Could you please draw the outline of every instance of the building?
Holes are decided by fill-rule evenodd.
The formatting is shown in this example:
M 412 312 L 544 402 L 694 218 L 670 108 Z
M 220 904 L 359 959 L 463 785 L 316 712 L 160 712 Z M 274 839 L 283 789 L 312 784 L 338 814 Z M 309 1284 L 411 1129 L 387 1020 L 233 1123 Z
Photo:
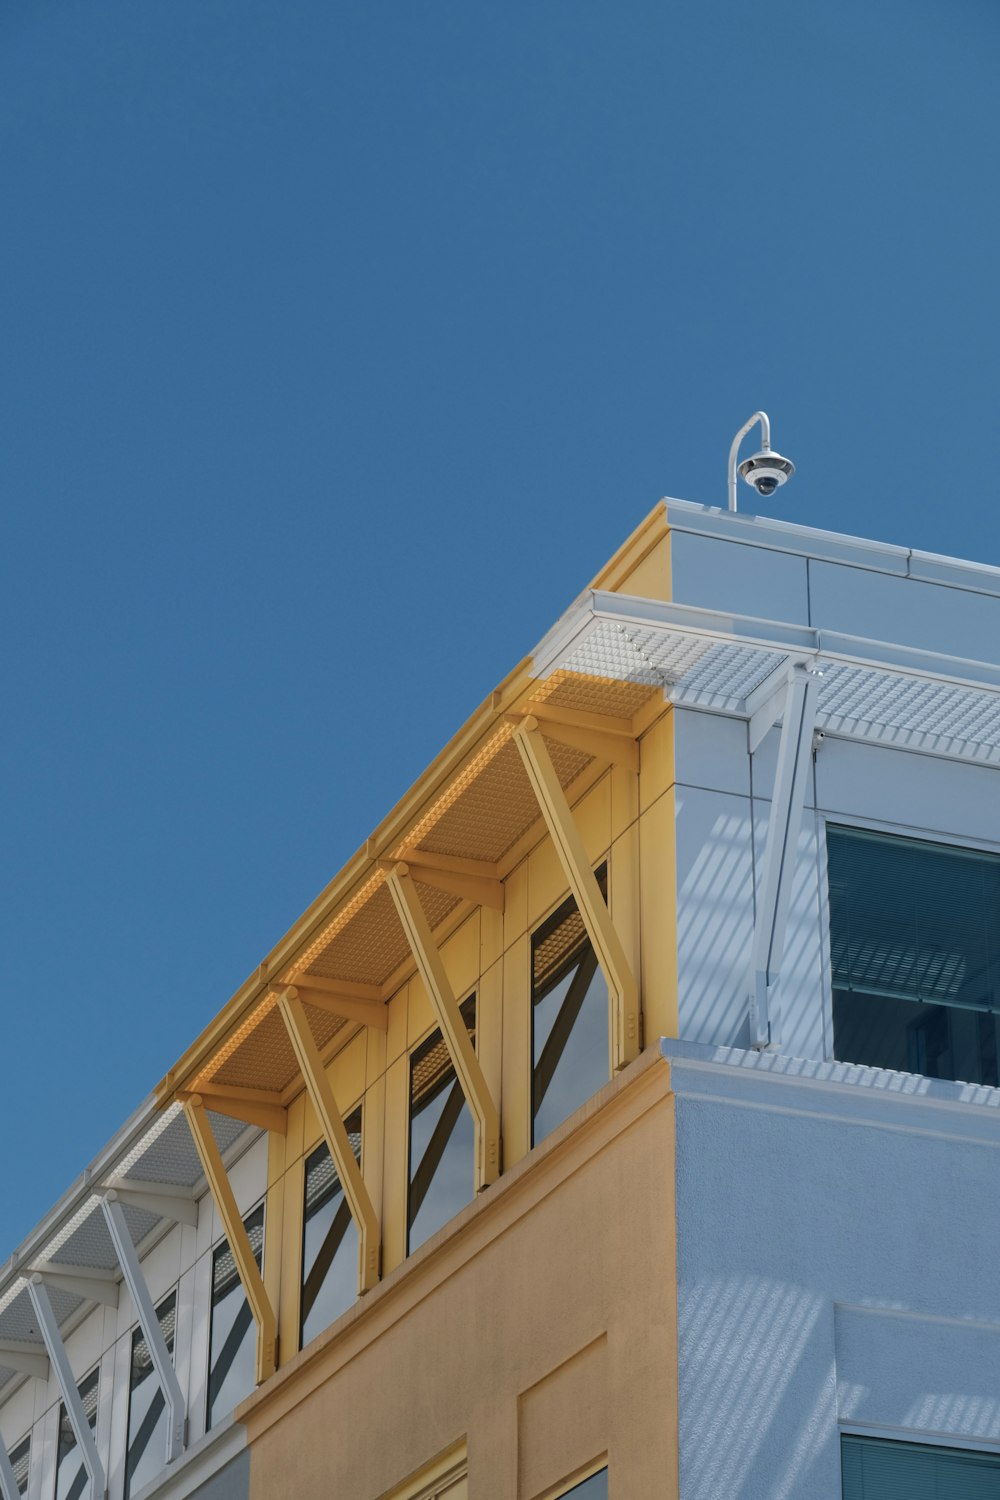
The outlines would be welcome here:
M 1000 1138 L 997 1019 L 1000 1002 L 1000 664 L 1000 570 L 669 500 L 657 507 L 527 659 L 498 687 L 0 1272 L 0 1488 L 8 1500 L 146 1499 L 451 1500 L 640 1500 L 878 1500 L 1000 1496 L 1000 1217 L 991 1194 Z

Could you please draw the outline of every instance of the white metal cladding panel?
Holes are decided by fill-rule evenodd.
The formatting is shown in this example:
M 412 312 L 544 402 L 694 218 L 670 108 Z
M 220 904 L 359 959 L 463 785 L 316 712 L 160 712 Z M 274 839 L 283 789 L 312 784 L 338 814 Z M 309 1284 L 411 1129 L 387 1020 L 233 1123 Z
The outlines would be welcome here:
M 679 786 L 676 795 L 677 914 L 679 1033 L 685 1039 L 725 1046 L 748 1044 L 748 969 L 753 930 L 753 882 L 750 798 Z
M 972 659 L 995 650 L 995 643 L 1000 637 L 1000 597 L 826 562 L 811 560 L 809 566 L 811 625 Z
M 829 739 L 816 757 L 815 768 L 818 807 L 831 817 L 848 822 L 858 818 L 900 825 L 901 831 L 930 830 L 957 840 L 964 838 L 1000 843 L 1000 801 L 996 769 L 900 752 L 889 747 Z
M 809 623 L 806 560 L 803 556 L 682 532 L 673 532 L 671 536 L 671 595 L 675 602 L 788 622 Z
M 750 767 L 746 721 L 718 714 L 678 708 L 673 715 L 674 734 L 675 776 L 678 783 L 748 796 L 750 792 Z

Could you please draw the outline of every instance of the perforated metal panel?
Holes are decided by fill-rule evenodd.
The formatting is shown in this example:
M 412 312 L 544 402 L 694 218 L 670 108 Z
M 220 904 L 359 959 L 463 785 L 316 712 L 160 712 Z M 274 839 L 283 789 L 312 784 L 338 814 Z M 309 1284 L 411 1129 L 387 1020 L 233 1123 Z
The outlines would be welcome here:
M 137 1184 L 149 1182 L 192 1187 L 202 1178 L 202 1168 L 181 1107 L 173 1104 L 158 1120 L 139 1144 L 123 1158 L 118 1170 L 120 1175 Z M 209 1118 L 214 1136 L 221 1152 L 225 1153 L 248 1127 L 244 1123 L 210 1111 Z
M 563 679 L 566 673 L 620 675 L 625 681 L 644 683 L 656 677 L 675 703 L 741 714 L 750 695 L 773 675 L 777 686 L 781 673 L 792 661 L 815 660 L 823 674 L 819 692 L 817 726 L 830 732 L 987 763 L 1000 763 L 1000 691 L 948 679 L 949 668 L 958 676 L 988 676 L 990 668 L 927 656 L 927 672 L 908 670 L 916 653 L 899 650 L 900 665 L 869 665 L 843 657 L 870 655 L 876 663 L 897 651 L 887 645 L 803 630 L 801 644 L 768 646 L 757 641 L 728 638 L 721 625 L 731 623 L 735 636 L 767 633 L 768 622 L 717 618 L 718 630 L 689 630 L 678 624 L 611 620 L 594 613 L 550 664 L 553 675 Z

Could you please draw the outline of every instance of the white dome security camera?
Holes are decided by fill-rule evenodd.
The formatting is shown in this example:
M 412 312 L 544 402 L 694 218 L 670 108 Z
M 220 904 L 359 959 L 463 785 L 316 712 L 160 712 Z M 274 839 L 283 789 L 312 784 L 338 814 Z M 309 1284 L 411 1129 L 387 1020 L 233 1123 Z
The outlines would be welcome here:
M 794 473 L 794 463 L 773 451 L 765 448 L 739 463 L 738 473 L 762 496 L 769 496 Z
M 728 471 L 728 508 L 731 513 L 737 511 L 737 457 L 742 440 L 755 424 L 760 423 L 762 444 L 761 450 L 739 464 L 738 472 L 763 497 L 768 497 L 796 471 L 791 461 L 771 449 L 770 420 L 765 412 L 757 411 L 740 429 L 735 436 L 730 449 Z

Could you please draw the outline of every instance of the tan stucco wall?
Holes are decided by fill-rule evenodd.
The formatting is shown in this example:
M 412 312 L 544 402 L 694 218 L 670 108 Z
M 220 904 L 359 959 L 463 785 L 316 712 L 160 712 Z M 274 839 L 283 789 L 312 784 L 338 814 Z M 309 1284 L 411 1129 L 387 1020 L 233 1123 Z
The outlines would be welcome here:
M 464 1437 L 468 1445 L 469 1493 L 477 1500 L 538 1500 L 608 1452 L 611 1496 L 617 1500 L 676 1495 L 676 1279 L 674 1253 L 673 1115 L 668 1066 L 652 1048 L 287 1366 L 237 1412 L 250 1431 L 252 1500 L 295 1494 L 298 1500 L 378 1500 Z

